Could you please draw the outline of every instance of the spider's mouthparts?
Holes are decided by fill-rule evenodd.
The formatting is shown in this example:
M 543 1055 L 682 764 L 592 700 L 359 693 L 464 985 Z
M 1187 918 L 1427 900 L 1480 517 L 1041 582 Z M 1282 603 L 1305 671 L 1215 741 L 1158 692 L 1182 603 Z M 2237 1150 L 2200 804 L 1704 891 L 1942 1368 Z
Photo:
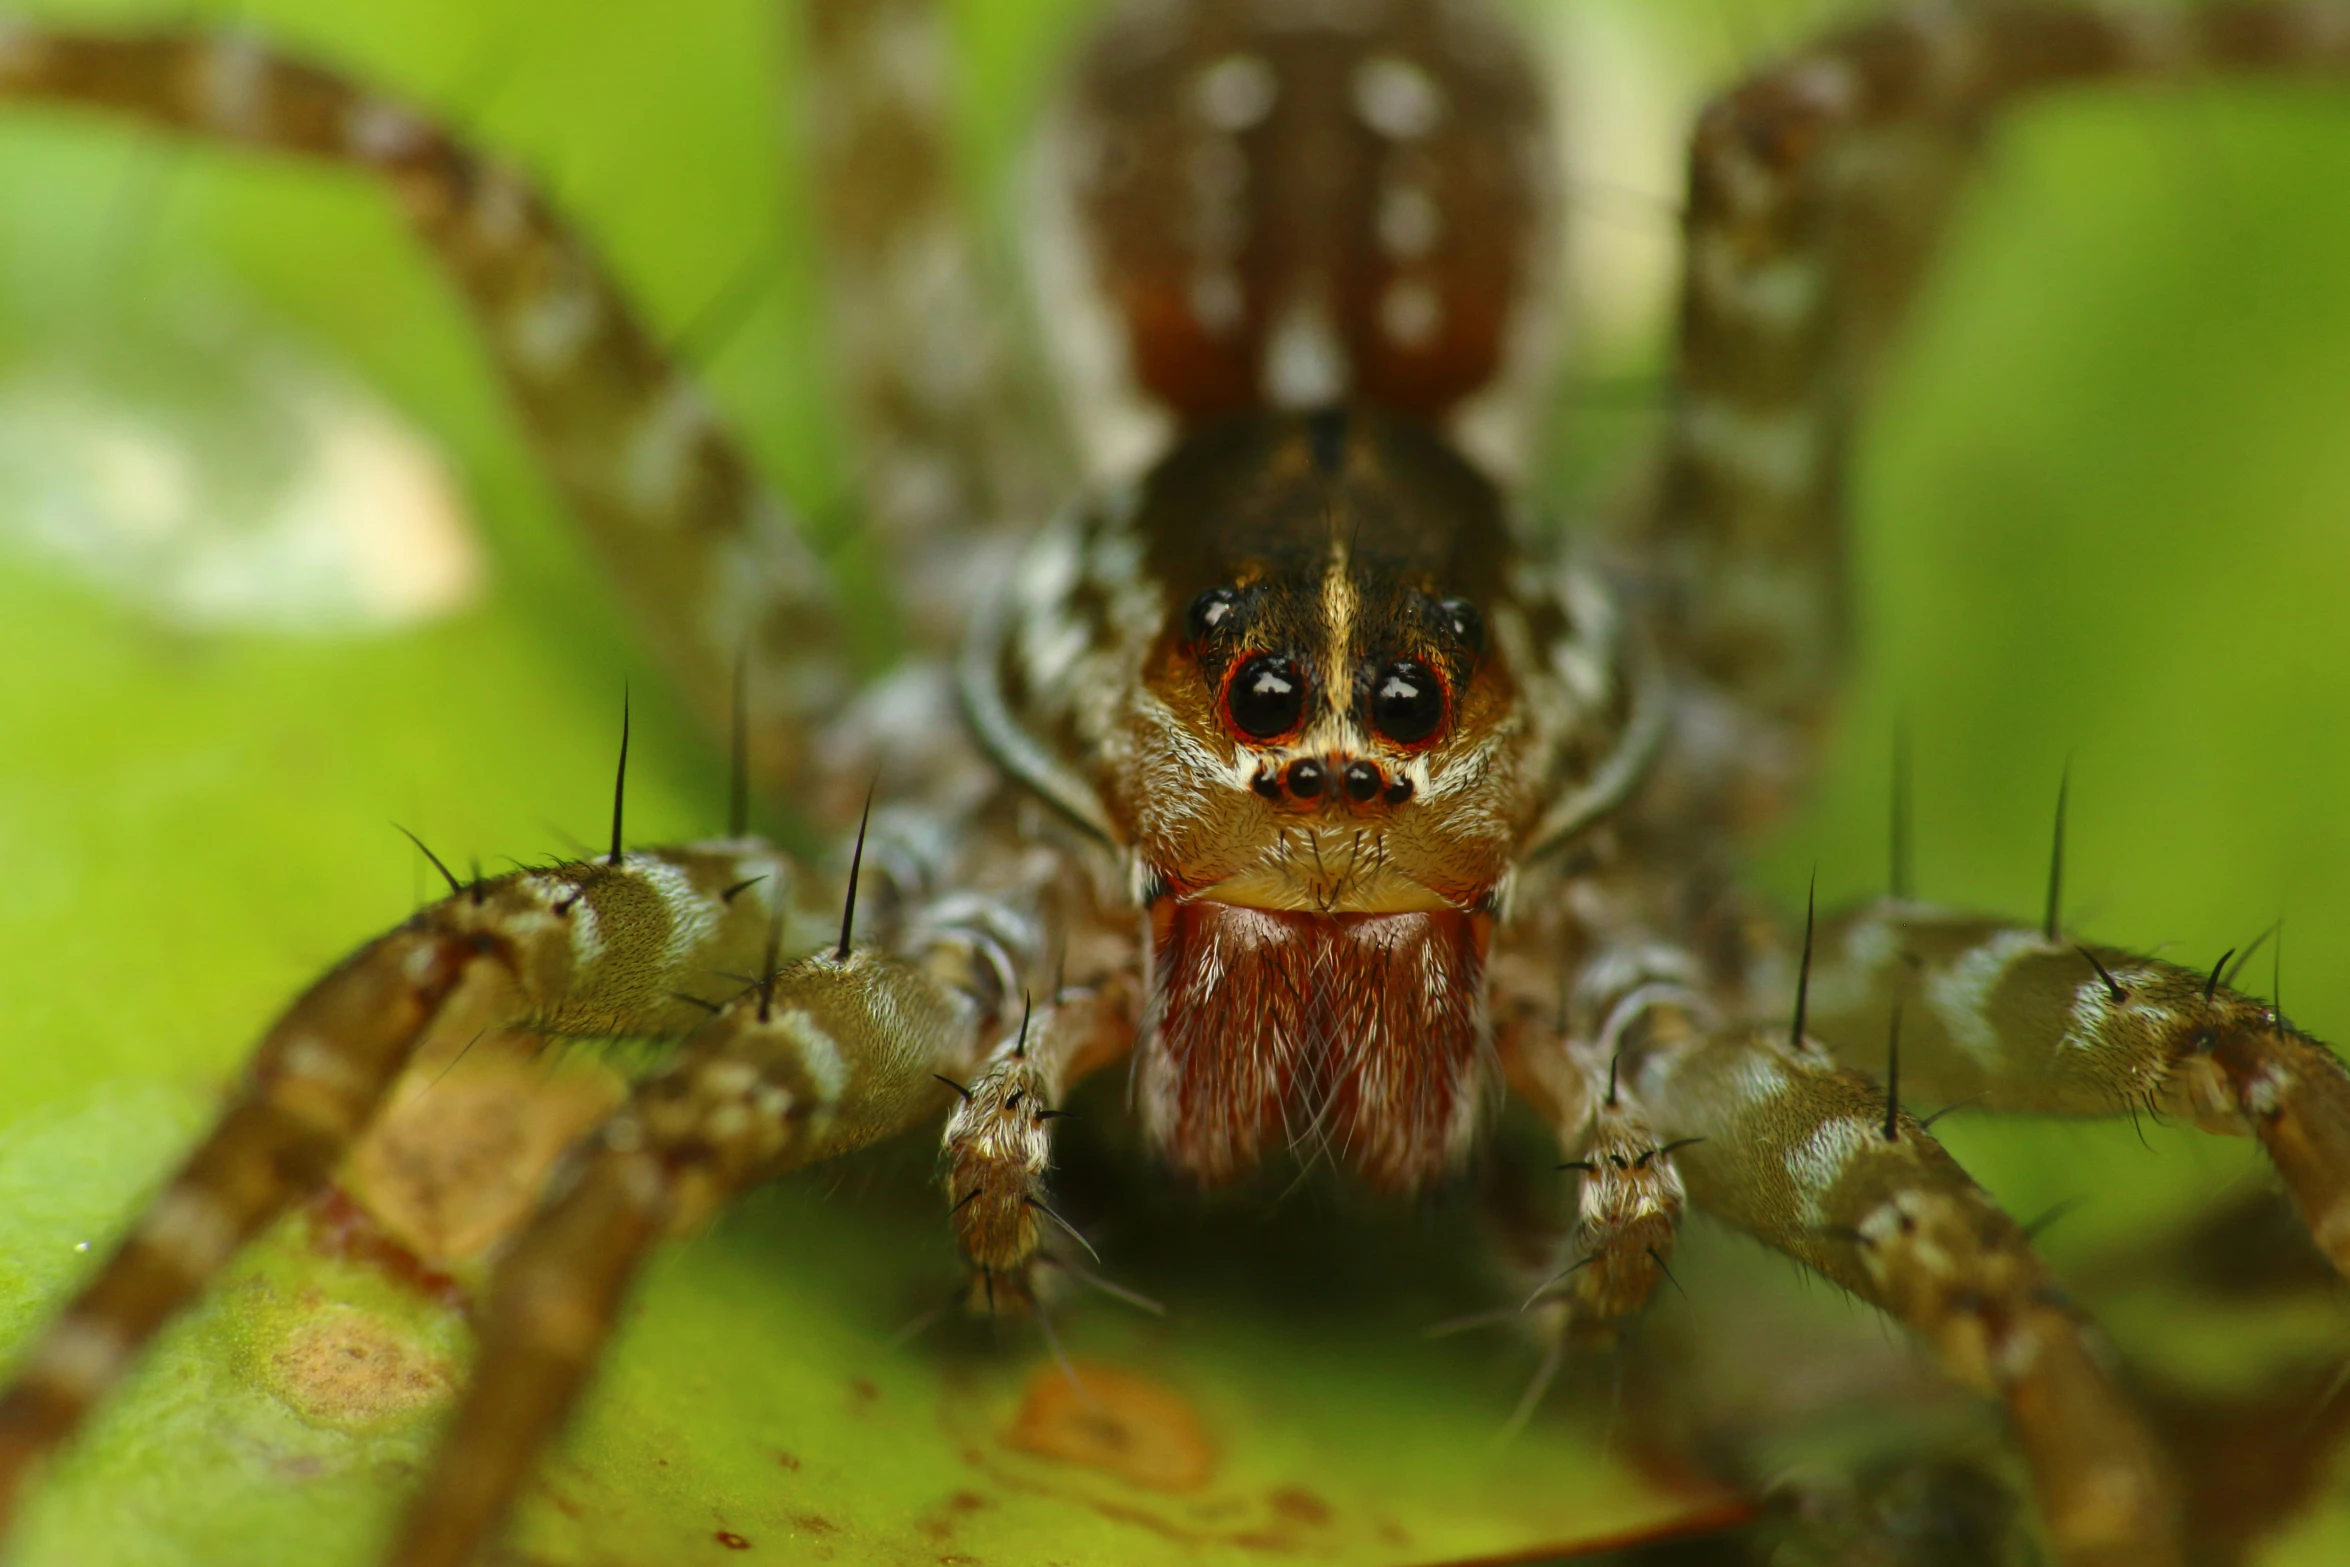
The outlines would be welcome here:
M 1169 897 L 1151 909 L 1151 1015 L 1136 1061 L 1138 1096 L 1146 1124 L 1171 1163 L 1204 1182 L 1229 1180 L 1252 1170 L 1277 1134 L 1305 1153 L 1325 1146 L 1378 1186 L 1408 1190 L 1444 1173 L 1467 1146 L 1480 1099 L 1483 973 L 1491 920 L 1457 910 L 1318 915 Z

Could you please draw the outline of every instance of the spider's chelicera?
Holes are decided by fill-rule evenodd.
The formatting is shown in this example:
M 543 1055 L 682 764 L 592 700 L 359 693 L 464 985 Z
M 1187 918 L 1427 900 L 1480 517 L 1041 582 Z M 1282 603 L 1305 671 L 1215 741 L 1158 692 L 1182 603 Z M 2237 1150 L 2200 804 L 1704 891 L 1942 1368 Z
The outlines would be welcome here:
M 820 0 L 809 8 L 821 187 L 879 527 L 904 559 L 911 663 L 864 691 L 848 680 L 823 577 L 685 376 L 529 184 L 412 111 L 235 35 L 7 33 L 0 86 L 372 171 L 467 298 L 539 451 L 686 690 L 735 714 L 749 776 L 842 835 L 837 859 L 809 863 L 749 834 L 601 857 L 465 883 L 322 978 L 272 1027 L 224 1116 L 0 1392 L 0 1496 L 81 1421 L 148 1338 L 269 1220 L 328 1181 L 426 1039 L 458 1017 L 571 1037 L 658 1036 L 676 1048 L 581 1149 L 500 1262 L 481 1315 L 481 1363 L 392 1559 L 454 1567 L 493 1530 L 591 1370 L 644 1255 L 755 1182 L 946 1115 L 947 1207 L 985 1308 L 1031 1304 L 1070 1241 L 1046 1187 L 1056 1106 L 1081 1076 L 1124 1062 L 1135 1114 L 1169 1167 L 1214 1184 L 1300 1151 L 1402 1192 L 1456 1170 L 1502 1090 L 1548 1120 L 1580 1199 L 1535 1317 L 1555 1339 L 1605 1337 L 1657 1288 L 1685 1205 L 1697 1203 L 1906 1323 L 1964 1380 L 2004 1400 L 2051 1542 L 2069 1564 L 2178 1561 L 2165 1463 L 2020 1229 L 1871 1075 L 1898 1014 L 1903 1089 L 2010 1111 L 2109 1116 L 2141 1106 L 2261 1139 L 2322 1250 L 2350 1270 L 2350 1079 L 2326 1049 L 2211 975 L 2015 924 L 1888 898 L 1782 935 L 1730 875 L 1733 834 L 1785 800 L 1832 697 L 1844 617 L 1838 472 L 1865 355 L 1979 123 L 2018 95 L 2078 80 L 2350 66 L 2350 13 L 2286 2 L 2140 15 L 2040 5 L 1932 6 L 1833 36 L 1716 99 L 1693 139 L 1673 408 L 1653 502 L 1628 538 L 1573 546 L 1535 528 L 1518 505 L 1550 348 L 1556 202 L 1544 95 L 1518 39 L 1467 0 L 1200 0 L 1120 6 L 1093 40 L 1044 139 L 1034 232 L 1062 353 L 1074 472 L 1040 472 L 1013 426 L 1042 415 L 969 293 L 935 90 L 878 68 L 930 14 L 901 0 Z M 846 832 L 877 773 L 870 831 Z

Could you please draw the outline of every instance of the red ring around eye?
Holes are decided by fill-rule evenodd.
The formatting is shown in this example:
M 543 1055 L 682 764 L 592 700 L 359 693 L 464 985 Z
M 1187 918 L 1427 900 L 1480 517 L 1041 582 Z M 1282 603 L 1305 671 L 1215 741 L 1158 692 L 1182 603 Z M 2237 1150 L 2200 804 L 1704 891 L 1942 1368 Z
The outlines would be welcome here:
M 1238 662 L 1227 676 L 1220 702 L 1227 725 L 1244 738 L 1261 743 L 1279 742 L 1302 728 L 1307 708 L 1308 685 L 1304 674 L 1294 661 L 1278 655 L 1260 654 Z

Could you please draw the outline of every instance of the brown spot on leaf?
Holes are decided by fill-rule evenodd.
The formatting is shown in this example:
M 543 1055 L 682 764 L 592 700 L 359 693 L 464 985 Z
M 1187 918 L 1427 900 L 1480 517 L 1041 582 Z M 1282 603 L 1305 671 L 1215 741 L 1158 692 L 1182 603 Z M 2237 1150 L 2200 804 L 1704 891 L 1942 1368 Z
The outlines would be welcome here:
M 714 1532 L 713 1539 L 723 1547 L 731 1551 L 745 1551 L 751 1548 L 752 1541 L 742 1535 L 728 1531 L 721 1530 Z
M 446 1401 L 455 1383 L 451 1363 L 379 1315 L 352 1305 L 319 1307 L 293 1324 L 268 1355 L 266 1374 L 273 1393 L 306 1419 L 337 1426 L 370 1426 L 409 1415 Z
M 569 1064 L 551 1072 L 532 1040 L 484 1040 L 453 1062 L 424 1062 L 404 1076 L 385 1110 L 354 1150 L 345 1183 L 391 1237 L 434 1269 L 481 1259 L 536 1212 L 549 1171 L 575 1141 L 610 1116 L 625 1089 L 619 1076 L 600 1063 Z
M 1329 1504 L 1312 1491 L 1300 1485 L 1289 1485 L 1275 1489 L 1268 1498 L 1274 1512 L 1286 1521 L 1313 1526 L 1327 1525 L 1332 1519 L 1333 1511 Z
M 1158 1491 L 1188 1491 L 1208 1483 L 1218 1457 L 1196 1413 L 1179 1394 L 1135 1374 L 1105 1366 L 1081 1363 L 1075 1366 L 1076 1384 L 1056 1366 L 1042 1369 L 1032 1378 L 1005 1438 L 1009 1445 L 1036 1454 L 1109 1472 L 1135 1485 Z
M 787 1471 L 794 1472 L 800 1471 L 801 1461 L 792 1453 L 782 1450 L 777 1450 L 775 1455 L 778 1465 Z
M 791 1519 L 794 1525 L 804 1531 L 816 1534 L 833 1534 L 839 1532 L 840 1526 L 820 1515 L 812 1514 L 802 1514 Z

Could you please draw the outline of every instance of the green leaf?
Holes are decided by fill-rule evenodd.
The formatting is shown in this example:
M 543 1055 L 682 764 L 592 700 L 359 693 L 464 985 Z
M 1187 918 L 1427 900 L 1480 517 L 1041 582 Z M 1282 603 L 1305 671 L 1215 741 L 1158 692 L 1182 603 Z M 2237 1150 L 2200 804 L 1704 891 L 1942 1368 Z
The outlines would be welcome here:
M 622 681 L 638 693 L 632 837 L 705 833 L 721 812 L 720 762 L 641 655 L 525 460 L 459 316 L 372 193 L 322 173 L 129 138 L 78 116 L 30 114 L 0 121 L 0 427 L 88 392 L 138 416 L 94 472 L 139 494 L 157 452 L 189 452 L 227 522 L 286 481 L 303 396 L 364 386 L 443 453 L 489 544 L 487 593 L 456 616 L 353 637 L 194 626 L 126 536 L 81 552 L 24 543 L 49 465 L 0 452 L 0 1188 L 0 1349 L 20 1346 L 189 1142 L 269 1015 L 341 952 L 400 917 L 433 886 L 393 819 L 453 859 L 535 854 L 599 834 Z M 2350 446 L 2340 435 L 2350 376 L 2350 98 L 2304 91 L 2080 102 L 2005 135 L 1871 430 L 1857 477 L 1861 673 L 1813 808 L 1757 864 L 1784 898 L 1819 864 L 1824 898 L 1880 886 L 1888 735 L 1898 711 L 1917 734 L 1920 885 L 1933 898 L 2034 911 L 2056 774 L 2074 759 L 2072 917 L 2085 932 L 2209 958 L 2284 913 L 2290 1010 L 2329 1038 L 2350 1038 L 2350 616 Z M 1086 1301 L 1059 1324 L 1076 1358 L 1144 1377 L 1196 1418 L 1211 1473 L 1172 1492 L 1014 1445 L 1024 1399 L 1053 1397 L 1057 1372 L 1031 1331 L 901 1333 L 956 1281 L 922 1147 L 767 1192 L 655 1265 L 589 1407 L 526 1504 L 520 1546 L 548 1562 L 725 1559 L 897 1561 L 1433 1561 L 1574 1545 L 1689 1511 L 1605 1455 L 1606 1388 L 1494 1445 L 1530 1365 L 1498 1341 L 1424 1342 L 1415 1329 L 1487 1297 L 1459 1206 L 1399 1220 L 1310 1205 L 1267 1232 L 1253 1208 L 1145 1215 L 1099 1234 L 1114 1270 L 1172 1305 L 1165 1325 Z M 749 260 L 776 255 L 779 282 L 709 372 L 778 481 L 813 511 L 842 494 L 801 178 L 773 128 L 792 119 L 787 31 L 762 3 L 578 8 L 541 0 L 324 8 L 277 0 L 236 14 L 452 111 L 551 181 L 663 322 L 684 323 Z M 370 1268 L 320 1255 L 297 1225 L 272 1236 L 170 1334 L 38 1490 L 17 1560 L 42 1563 L 359 1562 L 416 1476 L 467 1343 L 448 1308 Z M 1955 1118 L 1942 1129 L 2019 1213 L 2086 1190 L 2093 1202 L 2047 1240 L 2062 1267 L 2169 1226 L 2259 1165 L 2242 1145 L 2161 1129 L 2004 1133 Z M 1078 5 L 961 6 L 975 178 L 993 186 Z M 1664 87 L 1728 68 L 1712 4 L 1591 0 L 1561 25 L 1615 30 Z M 2192 1360 L 2175 1312 L 2114 1319 L 2126 1349 L 2161 1366 Z M 2264 1559 L 2334 1561 L 2347 1526 L 2325 1517 Z M 1620 331 L 1595 373 L 1638 368 L 1644 337 Z M 1763 31 L 1792 26 L 1785 6 L 1745 8 Z

